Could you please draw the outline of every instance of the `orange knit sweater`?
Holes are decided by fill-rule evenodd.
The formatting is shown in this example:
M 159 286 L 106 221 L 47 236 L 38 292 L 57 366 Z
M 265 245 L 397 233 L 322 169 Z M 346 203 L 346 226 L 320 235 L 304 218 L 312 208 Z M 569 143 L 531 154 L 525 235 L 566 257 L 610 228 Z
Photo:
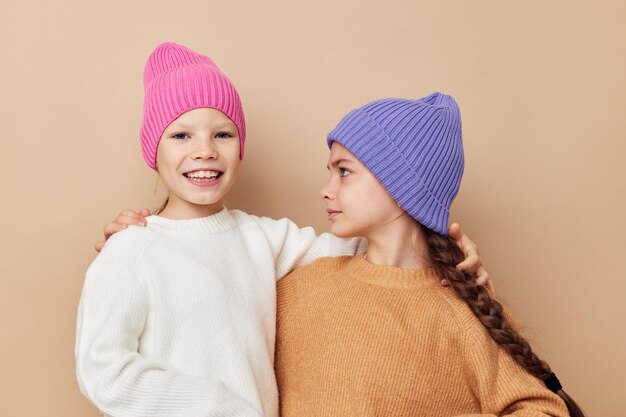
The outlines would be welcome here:
M 563 402 L 537 379 L 529 374 L 495 343 L 465 303 L 457 297 L 452 289 L 441 287 L 440 280 L 431 269 L 404 269 L 374 265 L 359 257 L 324 258 L 285 277 L 278 285 L 276 371 L 282 417 L 349 416 L 426 416 L 568 416 Z

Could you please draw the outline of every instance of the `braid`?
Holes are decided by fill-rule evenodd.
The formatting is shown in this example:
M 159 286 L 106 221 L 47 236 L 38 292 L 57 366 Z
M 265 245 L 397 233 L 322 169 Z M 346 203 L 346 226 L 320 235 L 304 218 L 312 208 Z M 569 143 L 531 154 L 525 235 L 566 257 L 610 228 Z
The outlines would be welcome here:
M 463 253 L 452 239 L 443 236 L 425 227 L 421 227 L 426 239 L 431 265 L 440 277 L 447 279 L 453 289 L 468 305 L 472 311 L 487 330 L 491 337 L 525 369 L 534 376 L 549 384 L 556 379 L 548 364 L 542 360 L 533 352 L 529 343 L 513 328 L 503 312 L 502 305 L 491 297 L 485 288 L 476 284 L 475 279 L 472 275 L 456 269 L 456 265 L 464 259 Z M 584 417 L 583 413 L 574 401 L 560 388 L 555 392 L 563 399 L 572 417 Z

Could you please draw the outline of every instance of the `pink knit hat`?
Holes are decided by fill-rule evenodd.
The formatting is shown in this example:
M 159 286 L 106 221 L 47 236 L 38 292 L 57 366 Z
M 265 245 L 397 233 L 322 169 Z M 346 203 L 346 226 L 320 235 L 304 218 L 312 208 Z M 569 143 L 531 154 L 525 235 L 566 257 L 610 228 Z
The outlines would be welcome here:
M 239 95 L 232 83 L 209 57 L 197 53 L 186 47 L 173 43 L 163 43 L 155 48 L 148 59 L 144 71 L 144 111 L 140 137 L 143 155 L 145 160 L 151 168 L 156 170 L 156 156 L 160 137 L 167 126 L 182 114 L 196 108 L 213 108 L 219 110 L 229 117 L 237 127 L 240 140 L 240 159 L 243 158 L 246 132 L 244 114 Z

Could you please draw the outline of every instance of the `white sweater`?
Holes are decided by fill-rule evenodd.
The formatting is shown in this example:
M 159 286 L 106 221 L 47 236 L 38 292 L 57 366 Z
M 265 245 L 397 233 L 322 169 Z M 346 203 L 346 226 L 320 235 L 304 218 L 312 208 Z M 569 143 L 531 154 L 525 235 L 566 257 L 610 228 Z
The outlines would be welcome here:
M 292 270 L 325 256 L 354 255 L 365 248 L 366 241 L 357 239 L 343 240 L 328 234 L 317 236 L 312 228 L 299 228 L 288 219 L 274 220 L 225 209 L 204 219 L 174 220 L 153 216 L 147 218 L 148 227 L 131 227 L 112 236 L 88 269 L 78 312 L 76 347 L 77 376 L 81 390 L 104 414 L 117 417 L 180 416 L 278 416 L 278 401 L 273 366 L 274 357 L 276 281 Z

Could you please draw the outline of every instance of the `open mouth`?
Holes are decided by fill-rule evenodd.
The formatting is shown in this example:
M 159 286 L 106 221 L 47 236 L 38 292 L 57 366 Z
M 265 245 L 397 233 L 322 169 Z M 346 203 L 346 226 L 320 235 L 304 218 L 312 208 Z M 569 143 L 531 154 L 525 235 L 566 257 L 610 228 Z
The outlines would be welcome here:
M 192 184 L 200 186 L 211 186 L 216 184 L 223 175 L 223 171 L 213 170 L 196 170 L 183 173 L 183 174 Z

